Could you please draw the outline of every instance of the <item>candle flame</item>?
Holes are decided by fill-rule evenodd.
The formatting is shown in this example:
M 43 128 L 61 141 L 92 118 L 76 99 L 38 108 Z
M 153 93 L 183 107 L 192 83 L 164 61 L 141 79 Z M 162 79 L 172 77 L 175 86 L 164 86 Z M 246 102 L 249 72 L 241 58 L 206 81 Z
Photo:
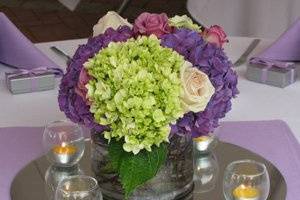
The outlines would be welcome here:
M 202 136 L 192 139 L 196 142 L 201 142 L 209 140 L 211 138 L 208 136 Z
M 68 145 L 68 144 L 64 142 L 63 141 L 61 145 L 55 145 L 52 150 L 53 150 L 54 153 L 59 154 L 65 154 L 69 155 L 74 154 L 77 150 L 76 146 L 72 145 Z
M 239 186 L 233 190 L 233 196 L 236 198 L 254 198 L 258 197 L 260 192 L 259 193 L 259 189 L 256 188 L 251 186 L 247 186 L 242 184 L 242 185 Z

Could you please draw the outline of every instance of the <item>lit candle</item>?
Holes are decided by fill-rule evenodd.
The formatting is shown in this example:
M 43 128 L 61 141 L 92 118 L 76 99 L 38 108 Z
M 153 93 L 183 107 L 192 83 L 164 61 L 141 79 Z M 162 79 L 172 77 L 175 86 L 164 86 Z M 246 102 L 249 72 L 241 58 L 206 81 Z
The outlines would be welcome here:
M 63 142 L 61 145 L 56 145 L 53 147 L 53 151 L 54 153 L 59 155 L 64 154 L 71 155 L 75 153 L 77 149 L 76 146 L 72 145 L 69 145 Z
M 214 139 L 213 137 L 209 136 L 201 136 L 193 139 L 196 144 L 196 147 L 199 151 L 204 152 L 208 151 L 210 146 Z
M 201 142 L 209 140 L 211 138 L 208 136 L 202 136 L 195 138 L 194 141 L 199 142 Z
M 233 195 L 235 198 L 235 200 L 258 200 L 260 195 L 260 191 L 257 188 L 250 186 L 241 185 L 237 187 L 233 190 Z

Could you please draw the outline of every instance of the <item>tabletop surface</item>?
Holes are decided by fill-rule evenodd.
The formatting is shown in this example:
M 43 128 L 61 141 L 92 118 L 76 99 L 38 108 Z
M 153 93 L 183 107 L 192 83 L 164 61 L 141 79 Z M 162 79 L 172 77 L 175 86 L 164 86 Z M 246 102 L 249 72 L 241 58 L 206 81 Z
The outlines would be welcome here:
M 275 119 L 281 119 L 287 122 L 300 142 L 300 119 L 299 115 L 300 111 L 299 101 L 300 97 L 300 83 L 299 79 L 293 84 L 283 89 L 270 86 L 249 81 L 245 78 L 246 64 L 236 68 L 239 78 L 239 82 L 238 86 L 240 93 L 238 98 L 234 99 L 232 109 L 223 120 L 228 121 L 268 120 Z M 0 103 L 1 107 L 0 118 L 0 127 L 17 126 L 43 126 L 47 123 L 56 120 L 65 118 L 64 114 L 59 111 L 57 100 L 58 86 L 59 81 L 58 79 L 56 89 L 48 91 L 15 95 L 12 95 L 7 89 L 4 80 L 4 71 L 8 71 L 12 69 L 0 67 Z M 36 44 L 36 46 L 44 52 L 48 56 L 59 65 L 65 68 L 66 64 L 63 58 L 51 51 L 49 47 L 55 45 L 69 54 L 73 55 L 79 44 L 84 44 L 87 39 L 80 39 L 76 40 L 71 40 Z M 226 53 L 233 62 L 237 60 L 254 38 L 230 37 L 230 42 L 225 47 Z M 272 41 L 268 40 L 262 40 L 250 56 L 259 52 L 270 45 Z
M 199 159 L 198 163 L 202 162 L 201 166 L 211 166 L 211 168 L 217 167 L 219 170 L 211 170 L 213 178 L 209 179 L 212 181 L 211 187 L 205 191 L 201 191 L 198 189 L 194 189 L 194 193 L 183 199 L 188 200 L 197 200 L 201 199 L 212 200 L 220 200 L 224 199 L 222 186 L 224 171 L 227 165 L 233 161 L 247 158 L 248 159 L 252 159 L 264 163 L 267 167 L 270 178 L 270 192 L 268 200 L 284 200 L 286 196 L 287 187 L 284 179 L 280 172 L 271 163 L 260 156 L 240 147 L 227 143 L 219 142 L 219 143 L 211 155 L 202 156 L 194 159 Z M 53 195 L 53 192 L 45 180 L 45 176 L 46 172 L 54 169 L 50 165 L 45 156 L 42 157 L 31 162 L 18 173 L 13 182 L 11 188 L 11 194 L 12 200 L 31 200 L 36 199 L 45 200 Z M 79 164 L 79 169 L 85 174 L 92 175 L 90 161 L 90 143 L 86 142 L 86 150 L 84 155 Z M 54 174 L 52 170 L 52 176 L 64 176 L 68 173 L 74 173 L 67 170 L 61 169 L 55 172 Z

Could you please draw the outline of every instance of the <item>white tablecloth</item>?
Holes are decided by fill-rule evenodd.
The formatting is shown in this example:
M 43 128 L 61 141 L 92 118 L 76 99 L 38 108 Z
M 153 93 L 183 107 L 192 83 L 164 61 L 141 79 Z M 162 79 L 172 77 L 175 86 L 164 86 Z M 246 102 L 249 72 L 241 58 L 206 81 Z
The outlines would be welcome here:
M 228 121 L 260 120 L 281 119 L 287 122 L 300 142 L 300 83 L 299 79 L 293 84 L 283 89 L 257 83 L 246 80 L 244 76 L 246 68 L 246 65 L 236 68 L 239 75 L 239 83 L 238 87 L 240 91 L 239 97 L 234 100 L 232 109 L 223 120 Z M 1 107 L 0 116 L 0 127 L 15 126 L 43 126 L 47 123 L 56 120 L 61 119 L 65 117 L 63 113 L 59 111 L 57 100 L 58 86 L 55 90 L 25 94 L 13 95 L 7 90 L 4 80 L 4 71 L 10 70 L 0 66 L 0 103 Z M 82 44 L 87 40 L 82 39 L 78 40 L 74 40 L 36 44 L 41 50 L 58 64 L 65 67 L 65 60 L 51 51 L 48 47 L 55 45 L 64 50 L 72 56 L 79 43 Z M 244 38 L 232 37 L 229 44 L 224 48 L 230 58 L 234 61 L 243 53 L 252 40 L 251 38 Z M 270 44 L 270 41 L 262 41 L 259 45 L 253 52 L 253 54 Z

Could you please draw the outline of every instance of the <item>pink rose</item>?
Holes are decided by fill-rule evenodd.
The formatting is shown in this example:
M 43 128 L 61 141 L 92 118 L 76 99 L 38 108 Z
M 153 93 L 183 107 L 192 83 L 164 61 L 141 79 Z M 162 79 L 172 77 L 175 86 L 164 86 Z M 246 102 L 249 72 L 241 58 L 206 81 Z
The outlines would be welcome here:
M 225 42 L 228 42 L 227 37 L 226 39 L 227 36 L 222 27 L 218 26 L 219 25 L 214 25 L 209 28 L 204 30 L 203 35 L 203 36 L 208 42 L 216 44 L 218 47 L 222 47 Z
M 87 96 L 88 89 L 86 88 L 86 84 L 88 83 L 91 78 L 83 67 L 80 73 L 79 78 L 77 85 L 77 87 L 75 89 L 76 94 L 77 94 L 83 98 L 87 103 L 89 106 L 90 104 L 89 99 L 88 101 L 86 94 Z
M 135 21 L 133 28 L 134 32 L 138 34 L 145 35 L 149 36 L 149 35 L 153 34 L 159 37 L 164 34 L 169 33 L 171 32 L 171 28 L 168 23 L 168 18 L 166 14 L 165 13 L 159 14 L 153 14 L 145 12 L 146 13 L 142 13 Z

